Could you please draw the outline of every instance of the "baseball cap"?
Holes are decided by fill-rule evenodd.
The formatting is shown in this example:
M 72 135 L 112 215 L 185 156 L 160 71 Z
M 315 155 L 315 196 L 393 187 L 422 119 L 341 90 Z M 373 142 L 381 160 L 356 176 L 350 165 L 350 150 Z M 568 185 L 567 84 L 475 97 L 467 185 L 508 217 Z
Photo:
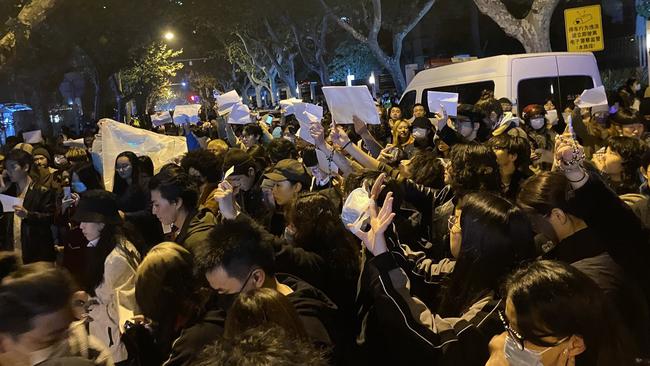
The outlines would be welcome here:
M 293 182 L 300 182 L 304 185 L 308 185 L 311 181 L 311 178 L 304 167 L 299 161 L 292 159 L 283 159 L 278 162 L 270 173 L 266 173 L 264 177 L 276 182 L 287 180 Z

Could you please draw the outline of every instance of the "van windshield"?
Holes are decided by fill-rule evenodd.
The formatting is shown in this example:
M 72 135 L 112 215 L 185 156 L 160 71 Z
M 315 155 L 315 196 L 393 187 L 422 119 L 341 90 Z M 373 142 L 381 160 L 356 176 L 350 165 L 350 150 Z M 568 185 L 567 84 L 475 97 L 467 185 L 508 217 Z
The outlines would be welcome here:
M 560 114 L 566 108 L 573 108 L 573 101 L 586 89 L 590 89 L 594 87 L 593 79 L 589 76 L 561 76 L 559 77 L 554 77 L 527 79 L 519 81 L 517 89 L 517 100 L 519 116 L 526 106 L 532 104 L 538 104 L 543 105 L 551 101 Z

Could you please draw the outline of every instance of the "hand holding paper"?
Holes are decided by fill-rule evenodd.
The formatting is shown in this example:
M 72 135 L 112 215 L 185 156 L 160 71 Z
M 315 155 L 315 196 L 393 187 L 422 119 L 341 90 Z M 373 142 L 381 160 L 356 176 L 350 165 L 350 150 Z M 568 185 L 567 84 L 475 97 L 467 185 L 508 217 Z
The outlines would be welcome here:
M 23 200 L 19 198 L 2 194 L 0 194 L 0 202 L 2 203 L 3 211 L 4 212 L 15 212 L 14 207 L 21 207 L 22 209 Z

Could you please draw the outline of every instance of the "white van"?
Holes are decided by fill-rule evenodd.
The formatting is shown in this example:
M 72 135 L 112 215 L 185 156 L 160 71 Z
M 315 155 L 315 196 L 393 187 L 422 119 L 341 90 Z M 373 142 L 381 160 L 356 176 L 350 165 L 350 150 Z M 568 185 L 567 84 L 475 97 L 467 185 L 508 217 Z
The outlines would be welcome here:
M 513 102 L 513 112 L 520 115 L 522 109 L 529 104 L 543 104 L 551 98 L 559 112 L 563 109 L 585 90 L 602 85 L 596 60 L 592 53 L 576 53 L 558 52 L 554 53 L 520 54 L 516 55 L 503 55 L 448 65 L 421 71 L 410 82 L 400 101 L 404 114 L 410 117 L 414 103 L 421 103 L 427 106 L 427 91 L 439 91 L 459 93 L 459 103 L 475 104 L 484 90 L 492 90 L 496 99 L 506 97 Z

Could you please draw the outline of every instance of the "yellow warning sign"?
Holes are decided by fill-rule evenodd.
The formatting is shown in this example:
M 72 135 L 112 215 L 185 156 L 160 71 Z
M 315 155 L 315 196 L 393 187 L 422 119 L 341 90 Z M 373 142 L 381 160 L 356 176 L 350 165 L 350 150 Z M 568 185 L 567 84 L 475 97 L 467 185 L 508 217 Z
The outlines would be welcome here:
M 601 5 L 593 5 L 568 9 L 564 10 L 566 35 L 567 43 L 567 50 L 571 52 L 604 51 L 604 42 L 602 24 Z

